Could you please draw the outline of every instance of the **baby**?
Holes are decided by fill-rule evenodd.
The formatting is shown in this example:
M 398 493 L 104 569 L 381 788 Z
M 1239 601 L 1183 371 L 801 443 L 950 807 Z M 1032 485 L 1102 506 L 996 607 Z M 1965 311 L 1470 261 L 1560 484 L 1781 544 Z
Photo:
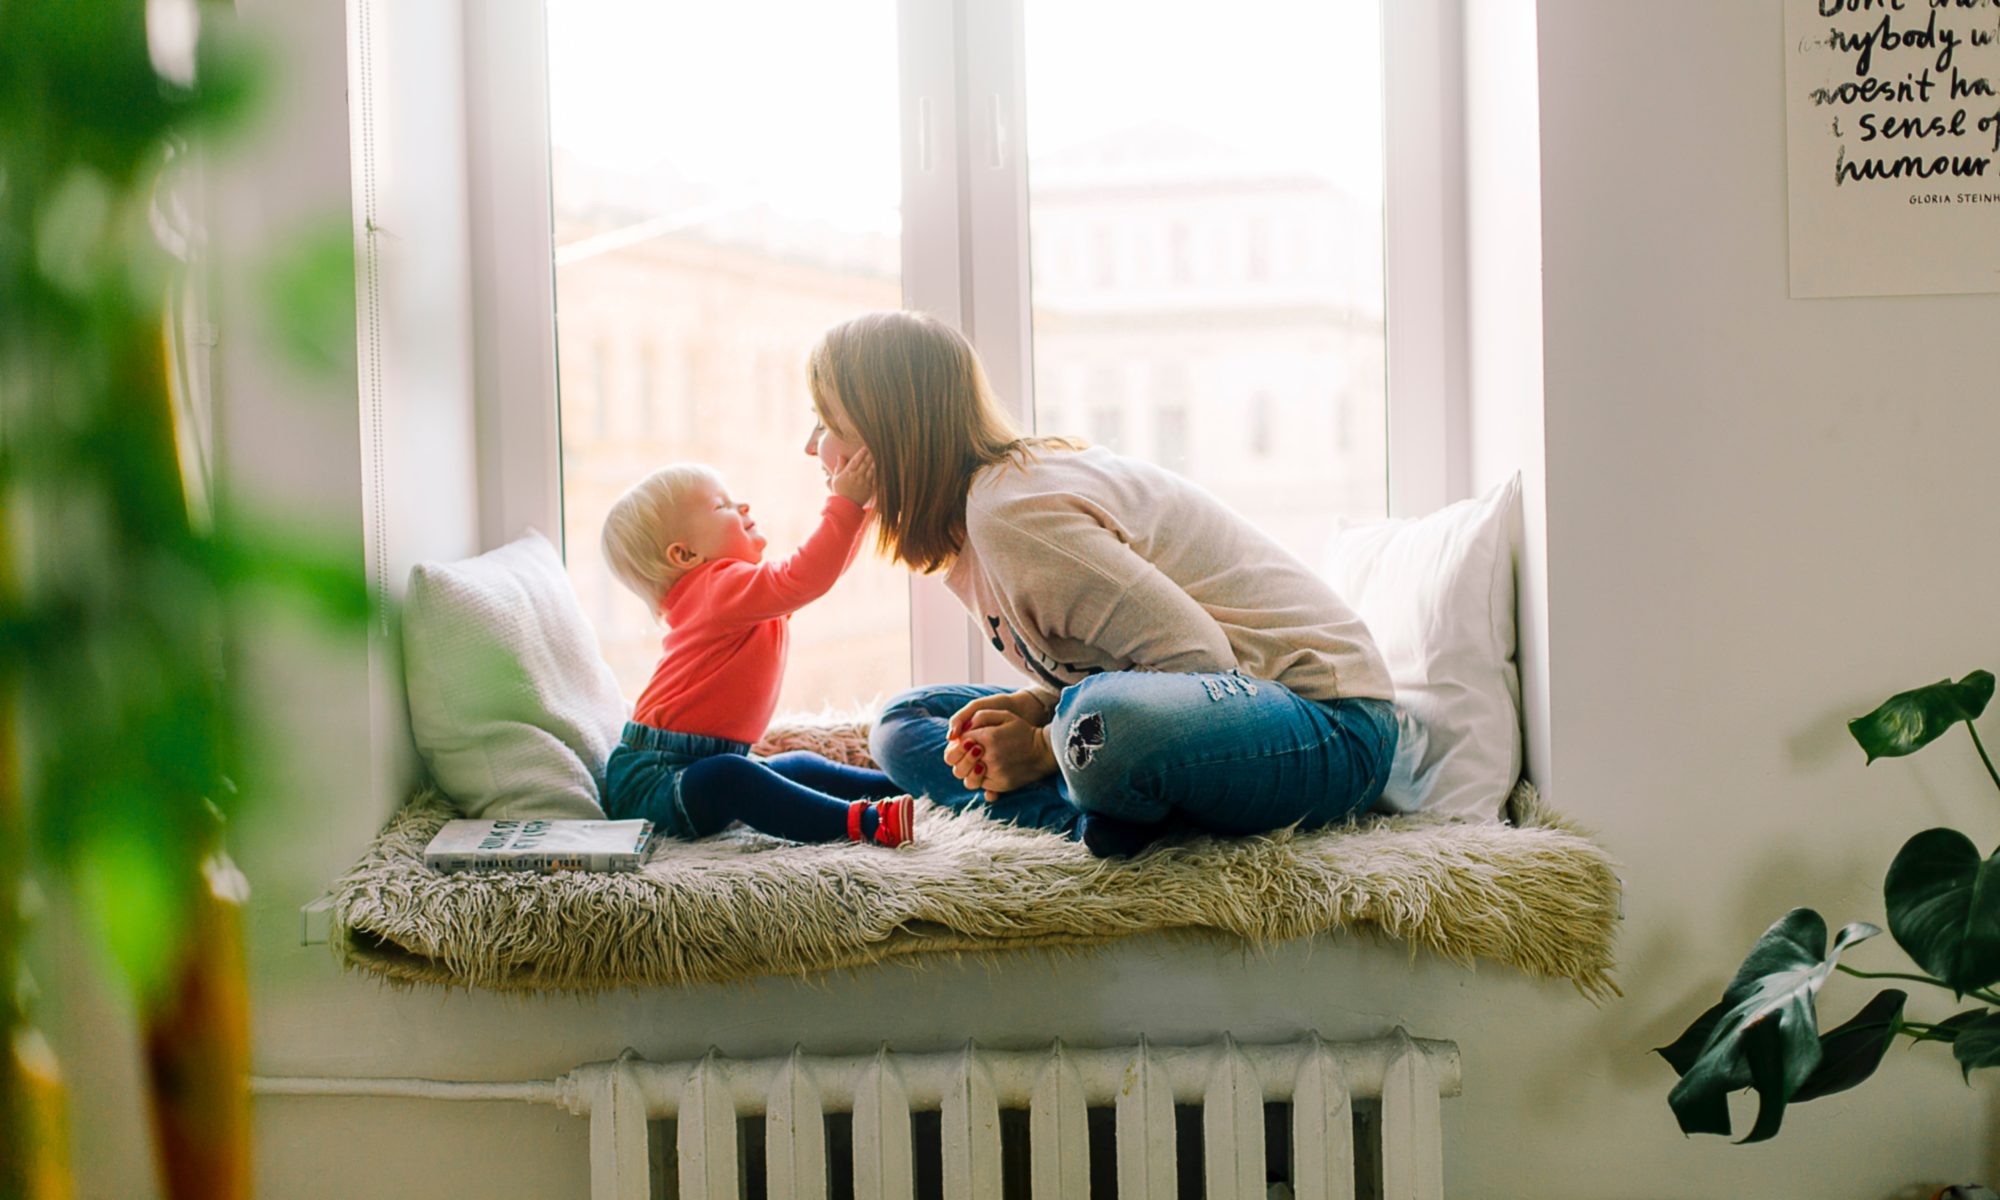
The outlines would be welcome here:
M 715 470 L 686 463 L 660 468 L 626 492 L 610 509 L 602 534 L 603 554 L 615 576 L 668 625 L 661 658 L 608 762 L 606 811 L 612 818 L 648 818 L 663 833 L 684 839 L 708 836 L 738 820 L 768 834 L 800 842 L 870 841 L 895 847 L 913 841 L 913 802 L 878 771 L 850 767 L 806 751 L 753 760 L 748 750 L 764 733 L 774 711 L 788 648 L 790 614 L 829 591 L 856 554 L 875 484 L 872 460 L 860 453 L 833 475 L 819 525 L 789 560 L 763 564 L 765 540 L 745 504 L 734 502 Z

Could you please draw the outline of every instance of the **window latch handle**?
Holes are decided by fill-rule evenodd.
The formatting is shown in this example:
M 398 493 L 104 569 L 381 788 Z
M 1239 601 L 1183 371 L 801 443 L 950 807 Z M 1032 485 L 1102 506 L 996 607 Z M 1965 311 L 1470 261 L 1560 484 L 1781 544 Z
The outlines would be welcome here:
M 916 146 L 917 168 L 920 172 L 929 173 L 933 168 L 932 127 L 933 123 L 932 104 L 929 97 L 919 97 L 917 102 L 916 121 Z
M 991 168 L 1002 169 L 1005 165 L 1006 157 L 1007 126 L 1003 116 L 1002 97 L 997 93 L 990 96 L 990 122 Z

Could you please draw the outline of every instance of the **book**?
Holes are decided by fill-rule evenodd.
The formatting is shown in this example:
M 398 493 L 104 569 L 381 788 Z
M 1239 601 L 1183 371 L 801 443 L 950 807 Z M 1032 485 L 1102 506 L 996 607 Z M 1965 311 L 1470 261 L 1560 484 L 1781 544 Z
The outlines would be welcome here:
M 636 870 L 642 863 L 653 832 L 652 822 L 645 820 L 479 820 L 449 820 L 425 848 L 425 864 L 443 873 L 513 871 L 546 873 L 565 870 L 611 872 Z

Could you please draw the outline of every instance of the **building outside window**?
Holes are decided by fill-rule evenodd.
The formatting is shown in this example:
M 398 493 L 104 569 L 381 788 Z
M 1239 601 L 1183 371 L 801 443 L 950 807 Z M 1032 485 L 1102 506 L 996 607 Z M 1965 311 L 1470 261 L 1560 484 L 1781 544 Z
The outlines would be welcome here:
M 1192 474 L 1189 468 L 1189 428 L 1188 413 L 1185 407 L 1171 406 L 1158 409 L 1154 459 L 1162 465 L 1184 474 Z
M 638 373 L 635 401 L 636 409 L 634 427 L 641 436 L 653 436 L 659 421 L 658 411 L 662 401 L 658 388 L 658 353 L 653 343 L 649 341 L 640 348 L 637 365 Z
M 1339 518 L 1386 512 L 1380 16 L 1375 0 L 1251 0 L 1221 34 L 1190 11 L 1164 8 L 1142 23 L 1113 0 L 1023 0 L 1029 300 L 1034 396 L 1015 397 L 1041 432 L 1073 434 L 1183 470 L 1311 563 Z M 755 510 L 776 554 L 788 553 L 811 529 L 827 490 L 816 464 L 799 453 L 811 423 L 803 357 L 824 328 L 864 310 L 902 307 L 906 285 L 897 6 L 889 1 L 787 6 L 788 37 L 774 40 L 756 8 L 655 6 L 604 0 L 567 0 L 546 10 L 560 394 L 596 401 L 561 408 L 562 502 L 568 564 L 580 587 L 601 588 L 597 532 L 612 499 L 651 468 L 681 459 L 712 462 Z M 865 552 L 831 594 L 798 614 L 782 706 L 861 705 L 911 683 L 908 575 Z M 599 612 L 602 647 L 629 695 L 638 691 L 657 654 L 661 630 L 637 599 L 619 595 Z M 683 347 L 674 371 L 636 351 L 630 423 L 608 424 L 612 337 L 630 345 Z M 1272 229 L 1341 249 L 1272 269 Z M 1102 88 L 1102 63 L 1121 61 L 1121 88 Z

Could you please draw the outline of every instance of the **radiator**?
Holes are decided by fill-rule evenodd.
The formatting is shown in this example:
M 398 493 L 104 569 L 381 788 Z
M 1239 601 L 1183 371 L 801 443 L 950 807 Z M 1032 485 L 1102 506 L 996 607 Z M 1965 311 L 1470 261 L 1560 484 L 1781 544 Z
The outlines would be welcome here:
M 945 1200 L 1002 1200 L 1002 1111 L 1026 1110 L 1029 1193 L 1037 1200 L 1090 1196 L 1088 1109 L 1112 1109 L 1115 1123 L 1116 1193 L 1123 1200 L 1173 1200 L 1180 1177 L 1176 1106 L 1200 1106 L 1201 1194 L 1211 1200 L 1262 1200 L 1273 1193 L 1317 1200 L 1357 1196 L 1356 1102 L 1370 1108 L 1369 1192 L 1391 1200 L 1434 1200 L 1443 1194 L 1439 1098 L 1459 1091 L 1458 1051 L 1452 1043 L 1414 1040 L 1401 1032 L 1367 1042 L 1327 1043 L 1315 1038 L 1278 1045 L 1241 1045 L 1228 1038 L 1208 1045 L 1075 1049 L 1058 1044 L 1034 1052 L 967 1048 L 947 1053 L 820 1056 L 796 1051 L 782 1058 L 735 1060 L 713 1053 L 697 1061 L 663 1064 L 632 1057 L 580 1067 L 558 1082 L 561 1104 L 589 1120 L 593 1200 L 652 1200 L 650 1121 L 672 1119 L 677 1176 L 665 1190 L 686 1200 L 736 1200 L 742 1188 L 739 1119 L 763 1114 L 765 1188 L 770 1197 L 823 1199 L 828 1193 L 827 1113 L 852 1114 L 853 1194 L 860 1200 L 913 1200 L 917 1181 L 911 1114 L 938 1112 L 942 1187 Z M 1266 1103 L 1289 1103 L 1289 1177 L 1275 1187 L 1267 1178 Z

